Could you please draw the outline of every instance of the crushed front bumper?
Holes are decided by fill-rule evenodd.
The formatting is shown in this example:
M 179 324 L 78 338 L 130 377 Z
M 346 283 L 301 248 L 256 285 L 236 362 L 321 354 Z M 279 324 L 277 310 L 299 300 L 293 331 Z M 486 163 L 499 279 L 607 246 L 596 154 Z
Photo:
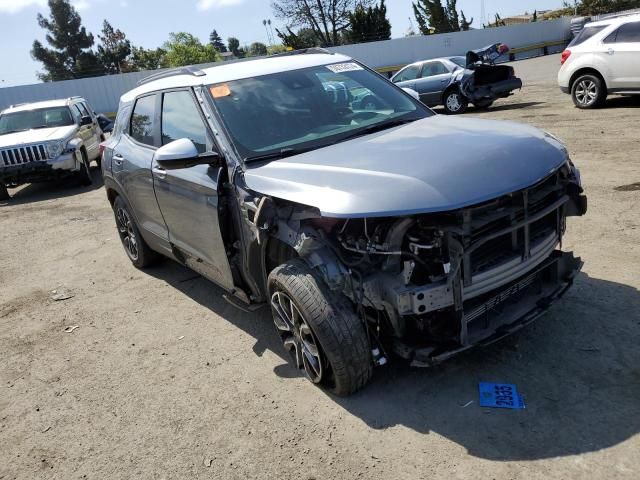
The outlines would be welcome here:
M 81 161 L 78 157 L 79 153 L 66 153 L 52 160 L 36 161 L 29 162 L 16 165 L 0 166 L 0 183 L 9 186 L 16 186 L 28 183 L 44 182 L 63 178 L 77 172 Z
M 529 324 L 546 312 L 551 304 L 564 295 L 581 269 L 584 262 L 567 252 L 555 251 L 535 269 L 511 283 L 493 291 L 483 297 L 466 302 L 460 319 L 461 325 L 460 343 L 449 347 L 409 347 L 405 345 L 397 345 L 396 353 L 411 361 L 411 366 L 424 367 L 432 366 L 473 347 L 489 345 L 513 333 Z

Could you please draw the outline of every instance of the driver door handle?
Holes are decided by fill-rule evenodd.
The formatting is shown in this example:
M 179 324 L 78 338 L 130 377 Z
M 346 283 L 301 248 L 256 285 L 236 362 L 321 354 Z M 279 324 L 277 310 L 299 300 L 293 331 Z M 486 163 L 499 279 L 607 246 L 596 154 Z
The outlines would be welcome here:
M 607 52 L 609 55 L 613 55 L 615 52 L 615 50 L 611 48 L 610 47 L 607 51 Z
M 165 179 L 167 174 L 166 170 L 163 168 L 158 166 L 154 166 L 152 169 L 153 175 L 160 179 Z

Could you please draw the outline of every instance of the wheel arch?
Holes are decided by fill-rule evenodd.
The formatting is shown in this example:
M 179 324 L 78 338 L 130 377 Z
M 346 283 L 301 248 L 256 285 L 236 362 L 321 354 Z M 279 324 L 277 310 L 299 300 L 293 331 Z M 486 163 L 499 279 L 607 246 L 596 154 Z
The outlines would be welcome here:
M 574 85 L 578 78 L 584 75 L 593 75 L 598 77 L 602 82 L 606 90 L 608 90 L 608 86 L 604 77 L 600 72 L 600 71 L 593 67 L 583 67 L 575 71 L 571 77 L 569 83 L 569 90 L 572 91 Z
M 267 285 L 267 280 L 270 273 L 280 265 L 299 256 L 295 249 L 283 241 L 275 237 L 269 236 L 262 249 L 263 283 L 264 292 L 268 294 Z

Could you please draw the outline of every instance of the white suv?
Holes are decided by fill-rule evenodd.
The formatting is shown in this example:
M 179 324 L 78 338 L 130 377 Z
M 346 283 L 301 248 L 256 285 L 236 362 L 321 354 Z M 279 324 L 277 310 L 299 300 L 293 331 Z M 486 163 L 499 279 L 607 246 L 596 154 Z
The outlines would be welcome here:
M 100 161 L 100 142 L 105 139 L 97 118 L 86 101 L 80 97 L 16 105 L 0 111 L 0 201 L 9 199 L 8 187 L 15 187 L 27 183 L 55 180 L 63 177 L 76 176 L 82 185 L 89 185 L 92 181 L 89 165 L 92 160 Z
M 635 95 L 640 94 L 640 13 L 590 23 L 578 34 L 563 53 L 561 61 L 562 65 L 558 75 L 558 83 L 563 93 L 570 93 L 576 106 L 580 108 L 594 108 L 602 105 L 609 94 Z

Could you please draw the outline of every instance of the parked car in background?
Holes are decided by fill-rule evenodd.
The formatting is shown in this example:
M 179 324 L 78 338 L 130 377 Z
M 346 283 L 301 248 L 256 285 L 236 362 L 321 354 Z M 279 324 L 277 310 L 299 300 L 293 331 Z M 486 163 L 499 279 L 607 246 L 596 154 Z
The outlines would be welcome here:
M 369 382 L 374 365 L 382 365 L 393 353 L 417 366 L 431 366 L 474 346 L 492 342 L 531 323 L 568 289 L 583 262 L 561 248 L 567 218 L 587 212 L 579 174 L 563 144 L 551 135 L 522 124 L 439 116 L 400 88 L 349 57 L 312 49 L 234 64 L 223 64 L 200 71 L 187 68 L 159 73 L 122 97 L 113 134 L 104 144 L 103 169 L 106 191 L 126 255 L 137 268 L 149 267 L 162 255 L 184 264 L 224 288 L 235 304 L 270 304 L 275 326 L 294 364 L 312 382 L 343 396 L 354 392 Z M 350 92 L 361 91 L 374 98 L 369 102 L 343 95 L 345 84 Z
M 602 106 L 609 94 L 640 95 L 640 14 L 616 17 L 587 24 L 568 46 L 561 56 L 561 67 L 558 74 L 558 82 L 562 91 L 571 95 L 574 103 L 578 108 L 585 109 Z
M 100 161 L 99 143 L 104 140 L 104 135 L 92 110 L 84 99 L 78 96 L 67 99 L 15 105 L 0 112 L 0 199 L 5 200 L 9 198 L 7 187 L 16 187 L 22 184 L 54 180 L 75 175 L 83 185 L 91 184 L 90 164 L 92 160 Z
M 513 91 L 522 88 L 522 81 L 516 77 L 513 67 L 493 64 L 496 59 L 508 52 L 508 48 L 500 43 L 478 50 L 468 52 L 466 57 L 458 56 L 435 59 L 413 63 L 404 68 L 392 77 L 391 81 L 405 88 L 410 88 L 418 92 L 421 101 L 429 106 L 443 105 L 448 114 L 459 114 L 465 112 L 470 102 L 479 108 L 489 108 L 496 99 L 510 96 Z

